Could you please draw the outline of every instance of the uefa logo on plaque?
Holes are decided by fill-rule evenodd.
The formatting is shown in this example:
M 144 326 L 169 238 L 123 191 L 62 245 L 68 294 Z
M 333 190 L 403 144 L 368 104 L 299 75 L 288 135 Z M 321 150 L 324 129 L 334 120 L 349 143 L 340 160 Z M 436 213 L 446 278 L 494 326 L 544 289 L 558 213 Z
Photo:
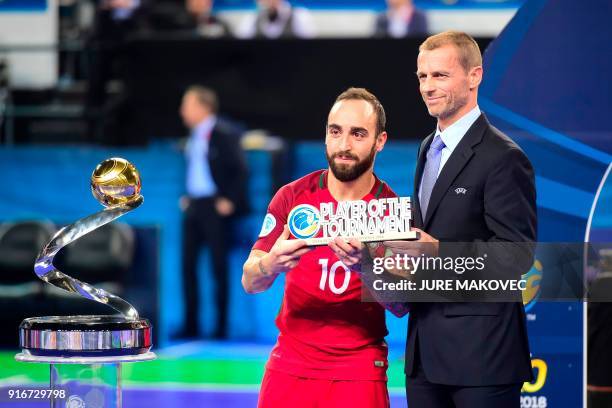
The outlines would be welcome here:
M 298 239 L 305 239 L 314 237 L 318 232 L 320 228 L 320 214 L 317 208 L 308 204 L 302 204 L 293 208 L 289 214 L 288 219 L 288 226 L 291 233 Z

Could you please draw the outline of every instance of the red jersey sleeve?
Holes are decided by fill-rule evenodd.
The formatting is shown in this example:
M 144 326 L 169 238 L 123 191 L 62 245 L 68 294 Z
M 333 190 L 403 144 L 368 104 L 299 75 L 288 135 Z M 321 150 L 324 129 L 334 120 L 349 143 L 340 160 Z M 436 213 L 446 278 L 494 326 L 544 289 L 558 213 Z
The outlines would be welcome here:
M 291 208 L 292 194 L 291 189 L 288 184 L 279 189 L 272 199 L 268 207 L 266 216 L 264 218 L 261 230 L 258 238 L 251 249 L 261 250 L 265 252 L 269 252 L 276 241 L 283 231 L 289 213 Z

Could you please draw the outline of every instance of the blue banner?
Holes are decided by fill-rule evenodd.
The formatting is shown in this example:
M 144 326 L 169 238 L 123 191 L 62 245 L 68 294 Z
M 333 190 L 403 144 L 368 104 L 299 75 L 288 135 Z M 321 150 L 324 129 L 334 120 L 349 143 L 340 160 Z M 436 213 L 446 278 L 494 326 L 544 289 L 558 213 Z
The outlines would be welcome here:
M 20 12 L 27 11 L 25 12 L 38 11 L 46 11 L 47 7 L 47 0 L 0 0 L 0 12 Z
M 480 106 L 488 115 L 493 124 L 513 138 L 526 152 L 535 168 L 538 199 L 538 241 L 543 242 L 588 242 L 590 224 L 600 229 L 601 221 L 593 221 L 595 202 L 610 193 L 597 195 L 612 159 L 612 129 L 609 122 L 601 119 L 609 116 L 609 103 L 600 90 L 609 88 L 609 79 L 602 80 L 587 73 L 588 67 L 596 67 L 601 72 L 608 72 L 612 64 L 612 54 L 607 52 L 611 29 L 608 21 L 612 6 L 604 1 L 588 7 L 572 0 L 535 0 L 525 3 L 501 34 L 486 50 L 484 65 L 485 79 L 481 88 Z M 521 403 L 522 408 L 582 407 L 584 388 L 584 307 L 582 302 L 538 302 L 539 281 L 536 277 L 555 265 L 555 259 L 537 252 L 534 268 L 530 273 L 534 284 L 524 301 L 526 306 L 530 344 L 536 381 L 524 385 Z

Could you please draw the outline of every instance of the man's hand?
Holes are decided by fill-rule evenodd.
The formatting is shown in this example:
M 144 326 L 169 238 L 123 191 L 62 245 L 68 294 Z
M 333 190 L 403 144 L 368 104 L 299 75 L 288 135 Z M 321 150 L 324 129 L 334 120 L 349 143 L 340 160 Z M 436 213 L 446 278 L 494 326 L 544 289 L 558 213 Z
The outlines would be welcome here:
M 430 235 L 418 228 L 411 228 L 411 230 L 419 233 L 419 239 L 411 241 L 385 241 L 382 243 L 396 254 L 405 254 L 409 256 L 416 257 L 421 256 L 422 254 L 428 257 L 434 257 L 438 255 L 439 247 L 439 241 Z
M 410 263 L 401 267 L 395 262 L 396 254 L 400 254 L 405 253 L 405 249 L 395 251 L 387 246 L 382 242 L 371 242 L 366 244 L 369 255 L 373 260 L 377 258 L 385 259 L 389 258 L 394 261 L 390 263 L 394 266 L 389 267 L 389 264 L 384 261 L 381 263 L 386 271 L 391 274 L 401 278 L 410 278 L 411 268 Z M 387 241 L 392 243 L 399 242 L 404 242 L 402 241 Z
M 218 197 L 215 201 L 215 207 L 218 214 L 224 217 L 225 217 L 229 216 L 233 214 L 235 209 L 234 204 L 228 199 L 224 197 Z
M 285 272 L 295 267 L 298 263 L 301 256 L 309 252 L 312 248 L 307 246 L 305 240 L 289 240 L 290 235 L 289 228 L 285 224 L 283 232 L 276 241 L 268 254 L 261 258 L 260 264 L 268 275 L 276 275 Z
M 417 228 L 412 228 L 413 231 L 417 231 L 420 235 L 418 240 L 408 241 L 385 241 L 381 243 L 372 243 L 367 245 L 371 258 L 390 258 L 395 259 L 398 254 L 401 258 L 410 257 L 419 257 L 422 255 L 429 257 L 438 256 L 438 251 L 439 241 L 425 232 Z M 393 262 L 394 267 L 389 268 L 385 267 L 386 271 L 396 276 L 403 278 L 410 278 L 412 270 L 411 263 L 402 261 L 399 265 Z
M 328 245 L 346 267 L 353 270 L 361 270 L 362 251 L 364 244 L 354 238 L 350 238 L 347 242 L 344 238 L 338 237 L 331 241 Z

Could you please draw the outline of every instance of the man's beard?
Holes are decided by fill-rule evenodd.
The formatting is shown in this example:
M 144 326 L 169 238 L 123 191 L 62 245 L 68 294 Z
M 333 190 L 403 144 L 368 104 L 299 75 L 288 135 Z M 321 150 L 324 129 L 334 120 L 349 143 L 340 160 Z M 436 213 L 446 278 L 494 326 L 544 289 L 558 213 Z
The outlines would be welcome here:
M 354 181 L 370 169 L 374 161 L 376 150 L 376 144 L 374 143 L 368 156 L 362 160 L 358 160 L 358 157 L 347 151 L 337 152 L 330 156 L 326 150 L 326 155 L 329 166 L 335 178 L 342 182 L 347 182 Z M 356 160 L 353 164 L 338 164 L 335 162 L 335 158 L 340 155 Z

